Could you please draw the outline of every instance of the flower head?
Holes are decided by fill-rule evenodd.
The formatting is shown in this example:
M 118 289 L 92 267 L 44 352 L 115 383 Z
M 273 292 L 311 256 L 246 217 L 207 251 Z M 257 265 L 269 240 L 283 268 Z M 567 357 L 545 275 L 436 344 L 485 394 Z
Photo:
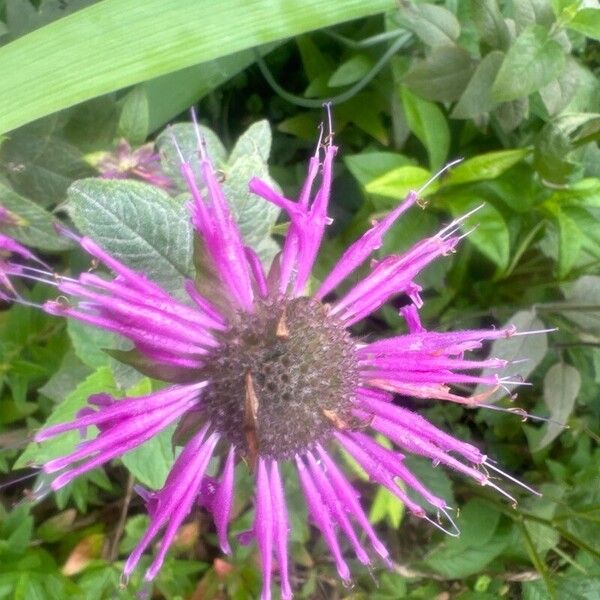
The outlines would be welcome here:
M 122 179 L 131 178 L 138 179 L 167 190 L 172 187 L 173 183 L 169 177 L 162 172 L 159 156 L 155 151 L 152 141 L 135 149 L 124 139 L 120 139 L 113 153 L 103 152 L 93 156 L 92 161 L 104 179 Z
M 144 276 L 113 258 L 91 239 L 70 234 L 87 253 L 114 273 L 110 279 L 86 272 L 75 279 L 46 277 L 46 281 L 57 286 L 62 299 L 44 303 L 43 310 L 120 334 L 136 347 L 126 358 L 141 371 L 170 384 L 158 392 L 117 401 L 106 394 L 95 395 L 73 421 L 44 428 L 34 437 L 39 442 L 69 431 L 98 427 L 98 435 L 81 443 L 73 452 L 42 465 L 46 473 L 58 473 L 51 486 L 57 490 L 74 478 L 138 446 L 173 423 L 178 423 L 177 438 L 186 442 L 161 490 L 140 490 L 150 515 L 150 526 L 124 566 L 125 576 L 131 574 L 152 542 L 162 534 L 161 545 L 145 576 L 150 581 L 158 572 L 177 530 L 197 502 L 212 512 L 222 551 L 230 552 L 228 534 L 234 491 L 234 465 L 241 460 L 247 464 L 255 479 L 255 513 L 252 531 L 260 554 L 263 580 L 262 599 L 270 599 L 273 571 L 278 571 L 283 598 L 291 598 L 288 551 L 289 522 L 281 463 L 293 464 L 314 525 L 321 531 L 342 580 L 349 581 L 350 572 L 340 539 L 345 537 L 359 561 L 367 565 L 377 556 L 387 562 L 388 552 L 365 515 L 359 495 L 336 460 L 336 449 L 344 449 L 373 480 L 399 498 L 414 515 L 442 528 L 438 517 L 446 515 L 451 534 L 455 529 L 445 500 L 432 493 L 403 463 L 405 452 L 425 457 L 512 498 L 489 478 L 488 470 L 499 471 L 479 449 L 445 433 L 414 412 L 397 404 L 395 394 L 478 405 L 484 396 L 465 398 L 453 391 L 456 384 L 486 384 L 492 392 L 504 383 L 498 376 L 478 375 L 482 368 L 503 368 L 505 361 L 464 357 L 466 352 L 480 348 L 483 342 L 516 334 L 513 328 L 439 333 L 426 331 L 419 319 L 420 288 L 414 279 L 431 261 L 453 252 L 460 239 L 460 219 L 402 253 L 373 262 L 369 274 L 340 294 L 333 292 L 382 245 L 382 238 L 402 213 L 415 204 L 418 195 L 413 194 L 348 248 L 312 296 L 306 290 L 329 218 L 327 213 L 336 147 L 330 130 L 309 161 L 307 178 L 296 202 L 284 197 L 258 178 L 250 181 L 250 190 L 287 211 L 291 223 L 281 251 L 267 272 L 254 252 L 244 244 L 201 140 L 198 147 L 203 189 L 198 185 L 190 164 L 182 159 L 181 170 L 191 195 L 190 214 L 198 238 L 197 251 L 206 270 L 184 285 L 190 302 L 179 301 Z M 349 328 L 401 294 L 408 299 L 402 311 L 409 333 L 369 342 L 353 337 Z M 45 279 L 40 270 L 26 265 L 33 258 L 18 247 L 7 247 L 21 258 L 4 271 L 16 277 Z M 217 479 L 206 475 L 212 458 L 221 461 Z M 392 450 L 375 439 L 375 433 L 385 437 L 396 445 Z M 423 501 L 417 504 L 406 489 L 419 493 Z

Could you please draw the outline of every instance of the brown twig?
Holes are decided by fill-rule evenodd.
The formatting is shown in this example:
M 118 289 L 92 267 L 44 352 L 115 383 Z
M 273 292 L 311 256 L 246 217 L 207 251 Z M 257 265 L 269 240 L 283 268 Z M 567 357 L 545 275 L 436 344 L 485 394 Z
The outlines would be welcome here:
M 129 473 L 126 486 L 125 494 L 122 505 L 120 516 L 114 532 L 112 540 L 109 549 L 107 559 L 109 562 L 113 562 L 117 559 L 119 543 L 124 529 L 129 507 L 133 493 L 134 481 L 133 474 Z

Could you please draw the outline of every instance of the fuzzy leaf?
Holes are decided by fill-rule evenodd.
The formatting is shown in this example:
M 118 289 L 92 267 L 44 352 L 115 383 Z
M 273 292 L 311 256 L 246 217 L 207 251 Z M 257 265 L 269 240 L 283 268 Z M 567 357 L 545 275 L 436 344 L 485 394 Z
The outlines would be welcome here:
M 192 276 L 192 229 L 186 208 L 156 187 L 133 181 L 87 179 L 76 182 L 69 190 L 67 209 L 80 231 L 94 240 L 111 255 L 159 284 L 166 290 L 179 297 L 185 297 L 183 290 L 183 278 Z
M 3 206 L 16 216 L 21 223 L 16 226 L 4 226 L 0 224 L 0 230 L 28 246 L 49 252 L 62 251 L 72 247 L 72 243 L 57 234 L 53 226 L 56 220 L 51 214 L 40 206 L 15 192 L 0 182 L 0 205 Z

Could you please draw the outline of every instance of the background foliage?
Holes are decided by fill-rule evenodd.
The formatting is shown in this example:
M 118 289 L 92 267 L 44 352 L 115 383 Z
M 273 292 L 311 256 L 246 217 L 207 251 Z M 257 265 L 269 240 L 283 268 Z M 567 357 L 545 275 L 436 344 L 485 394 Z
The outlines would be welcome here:
M 55 234 L 52 222 L 67 218 L 118 256 L 175 291 L 192 269 L 191 239 L 171 136 L 160 132 L 168 121 L 183 151 L 193 153 L 192 131 L 185 108 L 197 103 L 211 155 L 224 175 L 229 199 L 246 239 L 265 259 L 273 255 L 284 226 L 277 211 L 247 194 L 248 175 L 271 176 L 289 195 L 295 193 L 314 142 L 323 99 L 340 97 L 333 110 L 340 148 L 332 208 L 335 217 L 316 275 L 323 274 L 343 248 L 410 190 L 419 188 L 451 158 L 466 160 L 423 190 L 427 210 L 414 209 L 389 233 L 381 252 L 399 252 L 452 217 L 483 205 L 465 226 L 473 230 L 456 253 L 431 267 L 421 278 L 425 291 L 424 321 L 429 328 L 442 329 L 513 323 L 524 329 L 559 328 L 555 332 L 494 343 L 490 353 L 507 359 L 528 358 L 511 369 L 534 385 L 519 388 L 517 402 L 499 395 L 496 405 L 510 411 L 472 410 L 415 400 L 414 407 L 459 437 L 476 442 L 504 466 L 545 493 L 541 499 L 523 494 L 515 509 L 480 488 L 413 458 L 410 465 L 436 493 L 460 508 L 461 537 L 452 540 L 404 514 L 402 505 L 383 490 L 365 486 L 364 497 L 372 502 L 371 516 L 392 550 L 395 570 L 375 572 L 377 583 L 358 566 L 352 590 L 341 587 L 321 541 L 310 533 L 299 493 L 290 489 L 298 598 L 594 599 L 600 597 L 600 435 L 600 229 L 599 70 L 600 8 L 596 0 L 447 0 L 443 2 L 240 0 L 218 2 L 106 0 L 4 0 L 0 2 L 0 133 L 0 203 L 19 218 L 6 232 L 42 252 L 60 271 L 87 269 L 86 259 Z M 168 432 L 104 469 L 83 477 L 55 495 L 31 502 L 31 490 L 42 496 L 48 485 L 42 476 L 14 483 L 16 476 L 38 473 L 31 466 L 71 448 L 77 437 L 64 436 L 41 446 L 26 445 L 31 430 L 72 416 L 93 392 L 145 393 L 154 383 L 101 351 L 117 347 L 115 338 L 72 323 L 67 324 L 24 307 L 3 305 L 0 314 L 0 466 L 5 482 L 0 509 L 0 599 L 133 598 L 145 586 L 137 579 L 119 587 L 121 563 L 147 525 L 141 503 L 132 491 L 133 478 L 150 487 L 160 486 L 174 457 Z M 241 546 L 227 561 L 219 556 L 208 518 L 200 511 L 183 527 L 151 594 L 157 599 L 244 598 L 256 596 L 260 583 L 253 548 Z M 122 137 L 135 148 L 150 139 L 161 152 L 161 169 L 175 180 L 169 193 L 134 181 L 89 179 Z M 251 513 L 249 477 L 241 472 L 234 533 L 248 528 Z M 363 326 L 362 332 L 382 334 L 402 330 L 402 321 L 391 307 Z M 518 406 L 551 422 L 521 421 Z M 28 292 L 41 300 L 43 289 Z

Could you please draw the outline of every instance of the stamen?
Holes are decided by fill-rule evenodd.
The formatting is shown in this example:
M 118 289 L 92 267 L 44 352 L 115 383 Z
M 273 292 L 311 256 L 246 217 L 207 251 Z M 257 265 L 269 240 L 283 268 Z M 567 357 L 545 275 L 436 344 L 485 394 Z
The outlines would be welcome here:
M 547 328 L 549 329 L 544 329 L 528 331 L 520 331 L 512 333 L 511 335 L 516 337 L 517 336 L 532 335 L 544 333 L 551 333 L 559 330 L 557 329 L 559 328 Z
M 171 138 L 174 147 L 177 153 L 178 154 L 182 164 L 188 163 L 184 157 L 176 137 L 174 132 L 172 126 L 168 126 L 167 130 Z
M 0 490 L 8 488 L 16 484 L 27 480 L 37 476 L 42 472 L 40 469 L 32 473 L 11 479 L 7 481 L 0 484 Z
M 446 172 L 456 165 L 460 163 L 465 159 L 459 158 L 448 163 L 437 172 L 429 179 L 418 189 L 416 193 L 420 196 L 424 190 L 436 180 L 440 178 Z
M 453 520 L 449 518 L 452 525 L 452 529 L 447 529 L 440 523 L 439 518 L 439 512 L 437 521 L 425 514 L 422 518 L 427 521 L 431 524 L 436 528 L 448 535 L 452 537 L 459 537 L 461 531 L 457 527 Z
M 539 497 L 542 497 L 542 493 L 529 486 L 518 479 L 503 471 L 494 465 L 492 459 L 487 459 L 484 464 L 490 469 L 496 472 L 505 478 L 509 480 L 531 493 Z

